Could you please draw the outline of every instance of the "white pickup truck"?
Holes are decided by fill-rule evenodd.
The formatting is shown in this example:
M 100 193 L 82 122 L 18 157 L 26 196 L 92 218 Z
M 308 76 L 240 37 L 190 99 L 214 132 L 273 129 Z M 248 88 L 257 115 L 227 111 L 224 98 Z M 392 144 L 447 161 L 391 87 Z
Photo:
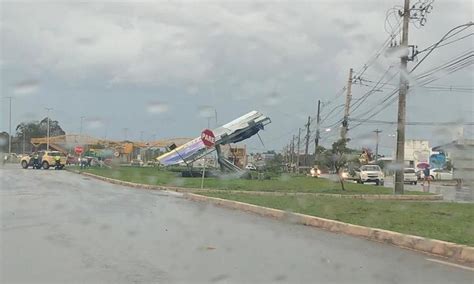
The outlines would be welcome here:
M 384 175 L 381 169 L 378 165 L 364 165 L 357 169 L 355 170 L 355 174 L 354 178 L 357 182 L 362 184 L 366 182 L 375 182 L 377 186 L 378 185 L 384 185 Z

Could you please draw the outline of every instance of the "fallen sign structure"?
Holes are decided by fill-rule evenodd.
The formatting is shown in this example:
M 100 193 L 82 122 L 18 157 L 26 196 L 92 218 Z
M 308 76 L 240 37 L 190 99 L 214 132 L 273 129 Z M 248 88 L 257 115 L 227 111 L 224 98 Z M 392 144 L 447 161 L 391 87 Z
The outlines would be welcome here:
M 214 142 L 214 146 L 210 148 L 206 147 L 201 136 L 194 139 L 178 147 L 169 147 L 172 150 L 156 158 L 161 164 L 166 166 L 184 163 L 188 165 L 206 155 L 217 150 L 218 160 L 221 170 L 236 171 L 242 170 L 222 156 L 220 146 L 225 144 L 236 143 L 247 139 L 255 135 L 267 125 L 271 123 L 270 118 L 265 116 L 257 111 L 252 111 L 228 123 L 212 130 L 215 137 Z

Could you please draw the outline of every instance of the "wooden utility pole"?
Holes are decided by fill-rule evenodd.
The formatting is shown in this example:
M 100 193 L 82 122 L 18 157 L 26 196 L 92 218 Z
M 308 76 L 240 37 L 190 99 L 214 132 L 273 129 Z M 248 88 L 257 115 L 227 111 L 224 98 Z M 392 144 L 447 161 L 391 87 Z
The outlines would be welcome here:
M 404 194 L 404 178 L 403 174 L 404 162 L 405 133 L 406 113 L 406 95 L 408 90 L 407 71 L 408 54 L 401 57 L 400 77 L 399 90 L 399 95 L 397 129 L 396 161 L 397 166 L 395 174 L 395 186 L 394 190 L 395 194 Z M 403 19 L 403 26 L 401 44 L 401 48 L 408 50 L 408 34 L 410 15 L 410 0 L 404 0 Z
M 9 99 L 9 133 L 8 148 L 8 152 L 9 154 L 8 159 L 11 159 L 11 155 L 12 141 L 12 129 L 11 125 L 12 111 L 12 98 L 11 96 L 9 97 L 5 97 Z
M 308 151 L 309 146 L 310 132 L 310 128 L 311 120 L 310 116 L 308 116 L 308 120 L 306 126 L 305 146 L 304 166 L 309 166 Z
M 49 116 L 50 116 L 49 114 L 52 109 L 53 108 L 45 108 L 47 111 L 47 151 L 49 151 L 50 145 L 50 120 Z
M 314 160 L 315 165 L 317 161 L 317 153 L 319 144 L 320 132 L 320 108 L 321 102 L 322 101 L 318 100 L 317 113 L 316 134 L 315 137 L 315 143 Z
M 294 157 L 295 147 L 294 148 L 295 135 L 293 135 L 291 142 L 290 151 L 291 149 L 291 155 L 290 153 L 291 161 L 291 165 L 292 167 L 295 161 Z
M 376 133 L 376 141 L 375 156 L 375 160 L 376 162 L 378 161 L 378 157 L 379 141 L 379 133 L 383 132 L 382 131 L 378 129 L 377 129 L 373 132 Z
M 300 159 L 300 151 L 301 135 L 301 128 L 299 128 L 298 131 L 297 149 L 297 154 L 296 152 L 297 157 L 296 158 L 296 165 L 297 173 L 299 173 Z
M 351 67 L 349 71 L 349 76 L 347 89 L 345 106 L 344 117 L 342 122 L 341 135 L 341 139 L 345 139 L 347 138 L 348 124 L 348 120 L 350 108 L 352 94 L 351 93 L 352 84 L 353 70 Z
M 80 137 L 82 140 L 83 125 L 83 121 L 85 117 L 86 116 L 81 116 L 80 119 L 80 132 L 79 130 Z

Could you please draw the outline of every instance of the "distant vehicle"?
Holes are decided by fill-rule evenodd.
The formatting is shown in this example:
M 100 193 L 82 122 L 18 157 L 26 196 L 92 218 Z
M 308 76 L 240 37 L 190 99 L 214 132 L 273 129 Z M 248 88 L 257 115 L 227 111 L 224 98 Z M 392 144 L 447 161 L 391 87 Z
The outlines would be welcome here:
M 445 169 L 431 169 L 430 171 L 430 175 L 433 181 L 434 180 L 453 180 L 453 172 Z
M 19 162 L 22 156 L 15 153 L 11 153 L 11 154 L 6 153 L 2 158 L 3 158 L 3 163 L 15 163 Z
M 143 166 L 144 162 L 143 164 L 143 161 L 137 159 L 133 159 L 130 164 L 132 166 L 136 166 L 140 167 Z
M 25 169 L 26 169 L 31 166 L 33 166 L 34 158 L 37 154 L 39 160 L 40 161 L 38 161 L 43 169 L 49 169 L 50 166 L 55 166 L 56 164 L 56 157 L 60 157 L 59 164 L 60 162 L 59 168 L 61 169 L 65 166 L 66 162 L 66 157 L 58 151 L 40 151 L 34 154 L 22 157 L 20 161 L 21 166 Z
M 441 169 L 437 168 L 439 169 L 430 169 L 430 176 L 432 180 L 453 180 L 453 172 L 445 169 Z M 419 180 L 425 179 L 423 178 L 425 177 L 423 171 L 424 170 L 420 170 L 416 172 L 418 179 Z
M 245 168 L 247 170 L 253 170 L 254 171 L 258 169 L 252 164 L 247 164 Z
M 22 168 L 27 169 L 28 167 L 32 167 L 34 169 L 41 169 L 41 156 L 45 153 L 32 153 L 34 154 L 26 155 L 22 156 L 20 163 L 22 167 Z
M 418 178 L 416 174 L 416 172 L 414 168 L 405 168 L 404 171 L 404 183 L 407 183 L 416 185 L 418 180 Z
M 353 180 L 357 181 L 359 178 L 359 176 L 356 171 L 359 169 L 352 166 L 349 168 L 344 168 L 340 173 L 340 175 L 341 179 L 346 180 Z
M 360 169 L 355 170 L 355 179 L 357 182 L 362 184 L 366 182 L 375 182 L 377 186 L 378 185 L 384 185 L 384 175 L 381 169 L 378 165 L 365 165 L 358 168 Z
M 310 169 L 310 173 L 311 177 L 318 178 L 321 174 L 321 170 L 319 168 L 315 167 L 314 167 Z
M 67 156 L 66 163 L 66 165 L 75 165 L 79 163 L 79 161 L 77 157 L 73 156 Z

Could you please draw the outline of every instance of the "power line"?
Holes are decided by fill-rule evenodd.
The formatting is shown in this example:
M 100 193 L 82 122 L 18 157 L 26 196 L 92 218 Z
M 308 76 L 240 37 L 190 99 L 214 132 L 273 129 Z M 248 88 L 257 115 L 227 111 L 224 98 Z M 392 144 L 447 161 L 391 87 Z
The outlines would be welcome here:
M 461 25 L 458 26 L 453 28 L 444 35 L 438 42 L 433 45 L 425 56 L 419 61 L 417 63 L 410 71 L 410 73 L 411 73 L 418 68 L 423 61 L 436 49 L 438 45 L 442 43 L 448 37 L 450 33 L 460 28 L 464 28 L 463 30 L 473 25 L 473 24 L 472 20 L 471 22 Z
M 443 77 L 453 73 L 469 66 L 473 64 L 474 62 L 473 60 L 466 61 L 472 57 L 473 50 L 465 52 L 461 55 L 457 56 L 453 59 L 450 60 L 456 63 L 448 62 L 444 63 L 420 75 L 414 79 L 418 80 L 422 78 L 427 76 L 426 74 L 432 75 L 438 72 L 443 71 L 447 71 L 441 77 L 433 78 L 426 80 L 419 85 L 424 86 Z M 380 109 L 368 117 L 367 120 L 373 117 L 395 102 L 397 89 L 394 89 L 389 95 L 384 98 L 377 104 L 382 106 Z M 355 117 L 356 118 L 360 118 L 363 116 L 368 114 L 374 110 L 372 108 L 363 114 Z M 350 128 L 353 129 L 364 122 L 362 122 Z
M 463 122 L 455 121 L 453 122 L 406 122 L 406 125 L 419 126 L 441 126 L 460 125 L 474 125 L 474 122 Z M 398 123 L 395 121 L 374 120 L 363 120 L 364 124 L 365 123 L 376 124 L 381 124 L 394 125 Z M 354 119 L 350 119 L 351 121 L 358 122 L 362 121 L 362 120 Z

